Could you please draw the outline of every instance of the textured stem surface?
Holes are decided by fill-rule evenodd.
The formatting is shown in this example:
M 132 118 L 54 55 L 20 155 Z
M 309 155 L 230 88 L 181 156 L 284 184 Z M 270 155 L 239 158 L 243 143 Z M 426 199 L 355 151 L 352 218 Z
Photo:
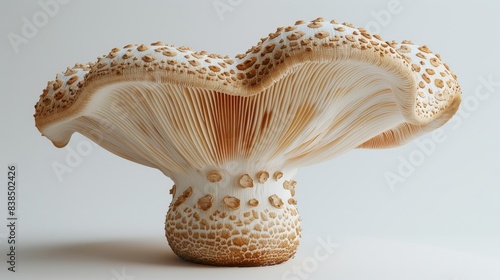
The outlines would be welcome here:
M 218 170 L 208 170 L 199 174 L 189 174 L 175 180 L 176 185 L 172 188 L 173 199 L 167 214 L 165 226 L 166 236 L 173 251 L 180 257 L 188 261 L 199 263 L 224 266 L 257 266 L 277 264 L 285 261 L 294 255 L 300 239 L 300 218 L 295 207 L 296 202 L 294 198 L 296 181 L 291 180 L 296 171 L 262 170 L 253 170 L 249 172 Z

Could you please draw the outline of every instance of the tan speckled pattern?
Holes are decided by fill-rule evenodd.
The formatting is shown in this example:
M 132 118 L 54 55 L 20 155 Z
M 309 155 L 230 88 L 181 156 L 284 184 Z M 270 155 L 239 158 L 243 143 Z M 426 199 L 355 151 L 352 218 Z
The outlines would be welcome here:
M 194 51 L 186 47 L 178 47 L 158 42 L 147 45 L 142 44 L 136 45 L 132 44 L 112 49 L 109 54 L 98 58 L 97 62 L 86 65 L 77 65 L 49 83 L 36 106 L 35 116 L 39 125 L 46 124 L 45 118 L 61 113 L 68 109 L 85 87 L 94 90 L 110 81 L 141 80 L 153 80 L 176 83 L 186 83 L 196 87 L 202 87 L 238 95 L 255 94 L 272 85 L 274 81 L 287 72 L 286 68 L 293 68 L 300 61 L 308 60 L 327 61 L 351 58 L 359 55 L 362 60 L 369 59 L 383 67 L 385 64 L 398 63 L 409 72 L 413 72 L 415 79 L 415 96 L 408 100 L 409 95 L 401 97 L 404 106 L 408 107 L 407 117 L 423 124 L 434 118 L 447 108 L 452 100 L 459 98 L 460 90 L 455 77 L 450 71 L 447 65 L 442 63 L 439 56 L 431 53 L 427 47 L 415 45 L 408 40 L 400 43 L 384 41 L 377 35 L 373 35 L 348 23 L 326 22 L 321 17 L 311 22 L 299 21 L 293 26 L 281 27 L 243 54 L 237 55 L 234 59 L 224 56 Z M 365 53 L 377 53 L 378 59 L 366 57 Z
M 208 218 L 202 219 L 192 207 L 172 207 L 167 214 L 165 227 L 169 244 L 174 252 L 183 259 L 194 262 L 223 266 L 256 266 L 277 264 L 285 261 L 295 254 L 300 239 L 300 219 L 296 209 L 291 205 L 282 210 L 274 209 L 267 209 L 263 211 L 249 210 L 247 215 L 232 215 L 230 209 L 223 211 L 218 210 L 212 211 Z
M 271 180 L 260 182 L 256 180 L 253 186 L 244 187 L 240 186 L 240 178 L 246 176 L 250 179 L 258 178 L 260 174 L 269 172 L 263 170 L 256 172 L 246 172 L 242 177 L 240 172 L 230 174 L 229 170 L 210 171 L 209 174 L 217 173 L 224 174 L 219 181 L 213 182 L 202 177 L 190 176 L 179 178 L 175 188 L 183 191 L 178 194 L 173 193 L 173 199 L 166 217 L 165 228 L 166 236 L 173 251 L 182 258 L 189 261 L 220 266 L 256 266 L 277 264 L 285 261 L 295 254 L 301 233 L 300 224 L 300 218 L 296 208 L 295 193 L 290 191 L 297 183 L 290 178 L 295 172 L 281 172 L 285 175 L 278 181 Z M 256 174 L 254 177 L 247 174 Z

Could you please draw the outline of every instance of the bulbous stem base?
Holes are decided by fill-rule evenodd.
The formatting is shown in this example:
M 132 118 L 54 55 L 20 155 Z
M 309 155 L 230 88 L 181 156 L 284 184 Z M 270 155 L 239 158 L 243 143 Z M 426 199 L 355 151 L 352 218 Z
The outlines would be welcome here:
M 220 266 L 262 266 L 282 263 L 292 257 L 295 253 L 299 243 L 300 233 L 300 218 L 295 206 L 296 202 L 293 198 L 295 191 L 295 182 L 289 177 L 270 178 L 266 180 L 255 178 L 247 174 L 231 176 L 225 181 L 217 177 L 207 184 L 200 182 L 193 182 L 193 179 L 177 180 L 173 191 L 174 196 L 166 217 L 165 229 L 168 242 L 174 252 L 183 259 L 192 262 Z M 192 183 L 203 183 L 196 186 Z M 181 192 L 176 193 L 175 189 Z M 214 184 L 213 188 L 209 187 Z

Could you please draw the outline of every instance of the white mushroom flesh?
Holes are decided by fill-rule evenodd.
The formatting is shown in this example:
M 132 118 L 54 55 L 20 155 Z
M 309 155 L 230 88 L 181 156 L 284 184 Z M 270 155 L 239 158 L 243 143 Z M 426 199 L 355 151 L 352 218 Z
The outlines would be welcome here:
M 296 25 L 280 28 L 243 54 L 230 58 L 157 42 L 149 45 L 130 45 L 115 49 L 92 64 L 79 64 L 56 77 L 45 89 L 37 105 L 35 115 L 37 127 L 58 147 L 66 146 L 73 132 L 82 133 L 113 153 L 138 163 L 159 169 L 176 183 L 165 226 L 167 238 L 175 253 L 190 261 L 220 265 L 268 265 L 285 261 L 295 253 L 300 237 L 300 220 L 296 208 L 294 175 L 297 168 L 332 159 L 354 148 L 379 148 L 399 145 L 442 125 L 454 115 L 460 102 L 460 90 L 455 77 L 437 55 L 431 53 L 426 46 L 419 46 L 407 41 L 401 43 L 387 42 L 347 23 L 327 22 L 320 18 L 310 22 L 298 21 Z

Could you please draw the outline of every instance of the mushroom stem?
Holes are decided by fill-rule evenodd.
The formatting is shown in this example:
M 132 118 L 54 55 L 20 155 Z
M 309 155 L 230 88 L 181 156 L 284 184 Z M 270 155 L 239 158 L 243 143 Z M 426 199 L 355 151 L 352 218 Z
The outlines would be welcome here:
M 174 178 L 175 184 L 171 191 L 173 198 L 166 217 L 165 229 L 168 242 L 174 252 L 181 258 L 192 262 L 222 266 L 261 266 L 282 263 L 294 255 L 300 239 L 300 218 L 295 207 L 296 202 L 294 198 L 296 182 L 292 180 L 296 170 L 287 171 L 258 169 L 245 172 L 225 169 L 213 169 L 186 175 Z

